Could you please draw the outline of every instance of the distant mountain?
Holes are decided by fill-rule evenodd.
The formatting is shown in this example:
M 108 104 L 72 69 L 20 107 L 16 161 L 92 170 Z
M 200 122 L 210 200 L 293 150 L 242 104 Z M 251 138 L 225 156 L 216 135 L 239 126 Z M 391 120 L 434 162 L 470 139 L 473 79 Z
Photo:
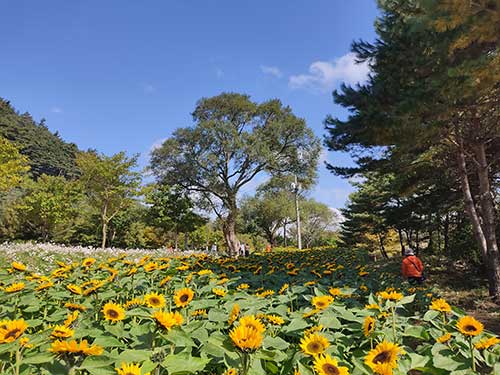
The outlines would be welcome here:
M 20 114 L 14 108 L 9 101 L 0 98 L 0 135 L 12 142 L 19 148 L 20 152 L 28 157 L 30 161 L 31 171 L 33 178 L 36 178 L 42 174 L 55 175 L 61 175 L 69 178 L 78 176 L 78 172 L 75 161 L 75 157 L 79 150 L 75 144 L 64 142 L 57 133 L 53 133 L 46 127 L 43 120 L 37 124 L 29 113 Z

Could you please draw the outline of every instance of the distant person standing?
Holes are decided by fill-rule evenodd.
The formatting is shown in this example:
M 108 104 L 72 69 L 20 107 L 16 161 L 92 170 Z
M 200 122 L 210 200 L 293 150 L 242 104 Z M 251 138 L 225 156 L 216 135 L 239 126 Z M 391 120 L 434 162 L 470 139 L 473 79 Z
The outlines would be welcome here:
M 244 256 L 247 257 L 249 256 L 249 253 L 250 249 L 249 244 L 246 244 L 245 242 L 244 247 Z
M 239 251 L 239 255 L 244 257 L 245 255 L 245 244 L 246 243 L 242 242 L 241 241 Z
M 420 259 L 414 254 L 413 250 L 409 250 L 405 251 L 405 256 L 402 262 L 402 274 L 405 279 L 406 277 L 411 284 L 417 284 L 421 285 L 425 279 L 424 272 L 424 267 Z
M 212 254 L 216 254 L 217 252 L 217 244 L 215 243 L 213 243 L 211 247 L 211 252 Z

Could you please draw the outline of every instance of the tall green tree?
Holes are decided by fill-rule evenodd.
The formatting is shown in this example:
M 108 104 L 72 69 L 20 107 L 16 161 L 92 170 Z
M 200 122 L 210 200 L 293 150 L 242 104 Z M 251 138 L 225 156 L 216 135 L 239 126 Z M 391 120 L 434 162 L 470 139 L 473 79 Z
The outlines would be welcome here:
M 79 211 L 79 203 L 83 197 L 79 187 L 74 181 L 67 181 L 63 176 L 54 176 L 42 175 L 35 181 L 31 181 L 26 184 L 24 191 L 24 195 L 17 207 L 23 228 L 23 232 L 27 234 L 30 238 L 45 241 L 54 240 L 62 242 L 65 238 L 71 234 L 74 220 Z
M 151 166 L 152 170 L 159 180 L 169 185 L 177 185 L 186 190 L 197 194 L 199 198 L 204 199 L 214 212 L 222 220 L 224 237 L 230 253 L 235 254 L 239 245 L 236 233 L 236 222 L 238 215 L 238 206 L 237 201 L 239 190 L 261 173 L 274 174 L 292 172 L 305 176 L 315 175 L 320 148 L 319 141 L 306 125 L 304 120 L 295 116 L 289 107 L 283 106 L 279 100 L 270 100 L 259 104 L 251 101 L 247 95 L 231 93 L 224 93 L 211 98 L 204 98 L 199 101 L 193 113 L 194 126 L 179 129 L 157 149 L 152 152 Z
M 101 225 L 101 247 L 105 249 L 107 241 L 109 223 L 117 215 L 131 205 L 140 192 L 138 190 L 141 180 L 140 174 L 134 170 L 137 166 L 137 156 L 127 157 L 123 151 L 111 156 L 101 155 L 90 150 L 89 152 L 81 153 L 77 156 L 77 165 L 81 173 L 80 182 L 85 191 L 90 203 L 99 209 Z
M 149 213 L 149 218 L 153 225 L 166 231 L 174 233 L 174 239 L 175 249 L 178 249 L 178 241 L 179 233 L 184 233 L 186 241 L 189 233 L 194 231 L 199 227 L 206 223 L 206 219 L 194 211 L 194 204 L 186 192 L 176 188 L 164 185 L 154 184 L 146 196 L 146 202 L 150 204 Z
M 498 2 L 487 1 L 476 10 L 473 2 L 453 2 L 425 1 L 379 1 L 382 13 L 377 23 L 378 40 L 374 43 L 356 42 L 352 48 L 360 61 L 369 61 L 373 72 L 367 84 L 356 87 L 344 87 L 334 93 L 335 101 L 351 110 L 351 115 L 344 121 L 330 117 L 325 121 L 329 134 L 327 144 L 331 150 L 351 151 L 359 156 L 361 150 L 366 151 L 357 159 L 358 167 L 355 171 L 332 167 L 333 171 L 343 174 L 389 169 L 393 173 L 413 173 L 424 164 L 430 165 L 428 172 L 441 166 L 443 175 L 455 177 L 454 185 L 461 188 L 463 203 L 470 220 L 487 272 L 491 296 L 500 300 L 500 258 L 495 228 L 499 217 L 494 202 L 494 183 L 500 174 L 500 120 L 500 100 L 498 78 L 498 34 L 491 29 L 498 29 Z M 493 24 L 483 25 L 489 19 Z M 459 9 L 465 5 L 466 11 Z
M 23 180 L 24 175 L 29 171 L 28 159 L 24 156 L 20 154 L 18 149 L 10 142 L 4 138 L 0 136 L 0 194 L 7 192 L 13 188 L 20 185 Z
M 338 224 L 338 218 L 335 212 L 325 204 L 312 199 L 304 199 L 300 201 L 301 231 L 302 239 L 306 248 L 311 248 L 309 247 L 320 245 L 325 236 L 332 236 Z M 291 227 L 291 233 L 296 236 L 296 227 Z

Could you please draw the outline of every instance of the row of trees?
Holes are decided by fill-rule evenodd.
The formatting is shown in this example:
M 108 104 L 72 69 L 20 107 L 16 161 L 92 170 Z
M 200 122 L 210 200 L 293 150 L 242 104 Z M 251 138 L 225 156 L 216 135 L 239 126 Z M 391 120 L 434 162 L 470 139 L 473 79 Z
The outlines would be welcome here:
M 2 101 L 0 116 L 0 238 L 10 240 L 37 240 L 90 245 L 155 248 L 163 246 L 208 247 L 214 243 L 225 246 L 232 255 L 238 250 L 240 240 L 262 249 L 266 243 L 290 245 L 295 244 L 295 219 L 290 188 L 290 176 L 297 175 L 305 187 L 299 198 L 303 211 L 303 234 L 306 246 L 321 245 L 332 241 L 335 218 L 333 212 L 326 206 L 303 195 L 314 183 L 320 143 L 302 119 L 295 117 L 289 108 L 274 100 L 258 104 L 241 94 L 223 94 L 216 97 L 200 100 L 193 114 L 194 126 L 179 129 L 158 149 L 153 152 L 150 169 L 158 177 L 155 183 L 144 186 L 137 168 L 137 156 L 128 157 L 123 151 L 109 157 L 92 150 L 82 152 L 48 131 L 43 122 L 37 125 L 28 114 L 18 115 L 7 101 Z M 264 172 L 273 177 L 259 189 L 255 197 L 240 197 L 240 189 Z M 34 147 L 43 158 L 33 160 Z M 72 150 L 72 154 L 60 153 L 61 149 Z M 36 136 L 46 141 L 36 143 Z
M 500 300 L 500 257 L 497 238 L 498 232 L 500 157 L 500 57 L 499 50 L 500 10 L 496 1 L 379 1 L 382 14 L 376 25 L 378 38 L 373 44 L 362 41 L 353 43 L 352 50 L 360 61 L 369 61 L 372 73 L 367 83 L 354 87 L 344 86 L 334 93 L 335 102 L 349 109 L 351 114 L 346 121 L 331 117 L 326 118 L 327 144 L 331 150 L 351 152 L 357 162 L 356 168 L 330 167 L 333 172 L 346 177 L 358 176 L 360 183 L 344 213 L 347 219 L 343 228 L 344 241 L 364 246 L 378 245 L 385 256 L 387 243 L 396 240 L 403 252 L 406 247 L 463 255 L 480 262 L 488 279 L 491 296 Z

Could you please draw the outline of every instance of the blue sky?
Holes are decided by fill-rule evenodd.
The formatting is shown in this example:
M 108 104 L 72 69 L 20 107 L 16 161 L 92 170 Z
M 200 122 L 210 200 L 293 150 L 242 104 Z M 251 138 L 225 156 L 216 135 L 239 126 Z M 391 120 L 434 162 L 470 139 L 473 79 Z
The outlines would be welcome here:
M 367 67 L 354 64 L 349 48 L 353 39 L 373 40 L 375 36 L 373 25 L 377 12 L 374 0 L 277 0 L 231 1 L 227 0 L 127 1 L 75 1 L 61 0 L 39 1 L 17 0 L 4 3 L 0 17 L 0 96 L 9 100 L 21 112 L 29 111 L 36 120 L 45 118 L 50 129 L 58 132 L 65 140 L 76 143 L 81 149 L 94 148 L 108 155 L 125 149 L 129 154 L 141 153 L 141 165 L 146 165 L 151 148 L 169 136 L 174 129 L 191 124 L 190 114 L 199 98 L 216 95 L 224 91 L 245 92 L 257 101 L 278 97 L 323 138 L 323 120 L 328 113 L 345 118 L 346 110 L 332 103 L 331 91 L 343 81 L 353 83 L 364 80 L 368 71 Z M 318 185 L 311 195 L 332 207 L 342 207 L 351 188 L 348 182 L 332 175 L 321 163 Z M 350 164 L 348 155 L 328 152 L 321 157 L 339 165 Z M 254 183 L 245 190 L 252 191 Z

